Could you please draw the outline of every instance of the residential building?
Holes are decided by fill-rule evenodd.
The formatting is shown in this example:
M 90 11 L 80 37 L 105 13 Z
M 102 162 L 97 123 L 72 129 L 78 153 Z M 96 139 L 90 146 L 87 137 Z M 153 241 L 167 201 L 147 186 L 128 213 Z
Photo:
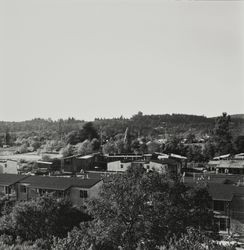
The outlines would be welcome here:
M 28 176 L 13 174 L 0 174 L 0 195 L 11 195 L 16 196 L 17 187 L 16 184 L 21 180 L 25 179 Z
M 232 157 L 229 156 L 231 155 L 226 155 L 226 157 L 225 158 L 220 156 L 221 157 L 216 157 L 208 162 L 208 167 L 210 171 L 213 171 L 217 173 L 234 174 L 244 174 L 244 159 L 241 153 Z
M 215 222 L 217 226 L 220 233 L 225 234 L 236 234 L 243 238 L 244 238 L 244 175 L 238 175 L 216 174 L 205 173 L 203 174 L 195 174 L 191 177 L 182 177 L 182 181 L 188 185 L 195 187 L 201 186 L 206 187 L 212 199 L 212 207 L 214 212 L 215 218 Z
M 93 197 L 98 197 L 100 188 L 102 184 L 101 179 L 87 179 L 76 177 L 62 177 L 40 176 L 28 176 L 26 179 L 20 180 L 17 184 L 17 200 L 21 201 L 30 199 L 35 198 L 46 193 L 54 193 L 57 197 L 61 197 L 66 198 L 70 200 L 74 206 L 81 208 L 86 200 Z

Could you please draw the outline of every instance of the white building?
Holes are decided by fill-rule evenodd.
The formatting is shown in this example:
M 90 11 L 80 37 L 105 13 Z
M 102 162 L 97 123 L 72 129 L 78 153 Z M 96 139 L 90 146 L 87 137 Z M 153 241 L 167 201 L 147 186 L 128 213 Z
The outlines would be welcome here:
M 0 163 L 0 173 L 3 174 L 18 174 L 18 172 L 19 166 L 18 161 L 14 160 L 1 160 Z
M 131 165 L 131 162 L 122 162 L 118 160 L 119 161 L 108 162 L 107 165 L 107 171 L 111 171 L 122 172 L 126 171 Z

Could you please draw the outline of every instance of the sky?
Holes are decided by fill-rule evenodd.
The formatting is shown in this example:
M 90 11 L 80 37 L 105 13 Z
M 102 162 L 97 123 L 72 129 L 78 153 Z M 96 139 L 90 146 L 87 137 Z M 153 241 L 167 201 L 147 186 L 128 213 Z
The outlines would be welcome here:
M 240 1 L 140 0 L 0 0 L 0 120 L 19 121 L 37 117 L 54 119 L 72 117 L 79 119 L 92 120 L 96 117 L 130 117 L 140 111 L 146 114 L 178 113 L 204 115 L 209 117 L 219 115 L 223 112 L 231 114 L 244 113 L 244 2 Z

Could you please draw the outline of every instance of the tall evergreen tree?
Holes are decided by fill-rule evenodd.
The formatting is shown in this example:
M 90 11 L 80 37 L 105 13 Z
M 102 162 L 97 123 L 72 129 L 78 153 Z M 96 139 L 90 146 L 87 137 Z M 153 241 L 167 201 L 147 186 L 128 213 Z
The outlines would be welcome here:
M 217 154 L 227 154 L 232 152 L 233 150 L 232 141 L 232 137 L 230 129 L 231 118 L 227 113 L 223 113 L 222 116 L 218 117 L 216 120 L 214 131 L 214 141 L 216 146 L 216 150 Z

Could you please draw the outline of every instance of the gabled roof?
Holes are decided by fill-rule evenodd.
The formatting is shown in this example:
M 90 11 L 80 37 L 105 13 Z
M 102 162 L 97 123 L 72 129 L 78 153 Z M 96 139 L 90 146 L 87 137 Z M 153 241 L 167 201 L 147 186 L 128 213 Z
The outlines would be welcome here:
M 31 185 L 30 186 L 30 187 L 44 189 L 57 190 L 61 190 L 63 191 L 68 189 L 71 187 L 90 188 L 100 181 L 100 179 L 85 179 L 77 177 L 62 177 L 42 176 L 29 176 L 25 179 L 20 181 L 20 183 L 27 184 Z
M 10 186 L 20 181 L 21 180 L 25 179 L 28 176 L 23 175 L 11 174 L 0 174 L 0 186 Z

